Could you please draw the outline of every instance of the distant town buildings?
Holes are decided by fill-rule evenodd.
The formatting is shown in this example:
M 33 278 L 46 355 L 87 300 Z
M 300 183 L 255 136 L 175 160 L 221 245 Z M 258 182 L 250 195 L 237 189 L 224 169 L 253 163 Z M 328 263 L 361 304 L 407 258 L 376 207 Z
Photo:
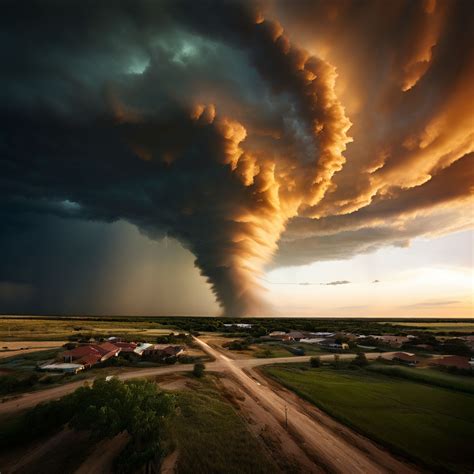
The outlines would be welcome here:
M 121 354 L 126 357 L 130 357 L 147 359 L 164 362 L 178 356 L 183 353 L 184 348 L 176 345 L 126 342 L 121 341 L 119 338 L 111 337 L 105 342 L 98 344 L 92 343 L 80 345 L 69 350 L 64 351 L 61 356 L 61 361 L 53 361 L 41 366 L 40 369 L 46 371 L 54 371 L 66 373 L 76 373 L 104 362 Z

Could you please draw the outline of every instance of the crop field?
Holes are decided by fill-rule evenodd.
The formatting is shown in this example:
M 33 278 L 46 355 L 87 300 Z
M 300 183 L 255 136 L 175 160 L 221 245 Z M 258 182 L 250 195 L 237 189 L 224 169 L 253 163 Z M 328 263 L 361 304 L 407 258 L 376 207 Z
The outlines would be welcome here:
M 274 366 L 263 369 L 265 373 L 339 420 L 398 453 L 406 456 L 436 471 L 461 472 L 472 472 L 474 467 L 474 452 L 472 448 L 474 429 L 474 395 L 460 391 L 388 376 L 361 369 L 357 370 L 320 368 L 311 370 L 306 366 Z
M 411 380 L 417 382 L 429 384 L 468 393 L 474 394 L 474 377 L 462 376 L 452 374 L 435 369 L 423 368 L 424 369 L 406 367 L 398 365 L 393 365 L 375 364 L 368 365 L 367 369 L 373 372 L 386 375 L 393 377 L 398 377 Z

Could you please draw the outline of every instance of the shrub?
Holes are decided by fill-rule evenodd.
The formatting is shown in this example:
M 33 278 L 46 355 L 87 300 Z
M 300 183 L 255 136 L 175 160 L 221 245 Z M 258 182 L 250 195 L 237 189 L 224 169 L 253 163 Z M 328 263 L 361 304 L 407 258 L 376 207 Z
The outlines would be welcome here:
M 366 356 L 364 352 L 359 352 L 356 357 L 351 361 L 351 365 L 353 365 L 361 367 L 368 365 L 368 361 Z
M 195 364 L 193 370 L 193 375 L 198 378 L 201 378 L 204 374 L 205 366 L 203 363 L 199 362 Z
M 316 368 L 320 367 L 321 363 L 321 360 L 319 356 L 315 356 L 317 357 L 311 357 L 310 362 L 311 367 Z

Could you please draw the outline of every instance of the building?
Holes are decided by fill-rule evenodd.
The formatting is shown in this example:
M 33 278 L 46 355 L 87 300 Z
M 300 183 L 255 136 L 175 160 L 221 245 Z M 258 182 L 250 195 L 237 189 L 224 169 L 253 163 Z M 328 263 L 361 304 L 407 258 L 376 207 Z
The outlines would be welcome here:
M 149 343 L 138 343 L 133 352 L 139 356 L 142 356 L 145 350 L 153 345 Z
M 329 337 L 334 337 L 335 335 L 335 333 L 331 332 L 311 332 L 310 335 L 313 336 L 326 338 Z
M 404 344 L 408 342 L 410 338 L 406 336 L 384 335 L 375 335 L 371 337 L 393 347 L 400 347 Z
M 85 369 L 84 365 L 80 364 L 72 363 L 51 363 L 40 366 L 40 370 L 47 371 L 56 372 L 71 373 L 76 374 L 80 371 Z
M 302 343 L 313 344 L 318 344 L 324 341 L 325 339 L 326 338 L 316 337 L 307 337 L 300 339 L 299 343 L 300 342 Z
M 175 357 L 183 353 L 183 347 L 179 346 L 174 346 L 166 344 L 155 344 L 151 345 L 143 351 L 143 358 L 151 358 L 165 360 Z
M 343 342 L 342 343 L 336 342 L 336 340 L 332 338 L 325 338 L 320 344 L 320 346 L 326 349 L 331 350 L 345 350 L 349 349 L 349 345 L 347 343 Z
M 224 327 L 236 327 L 244 329 L 248 329 L 252 328 L 252 324 L 244 323 L 235 323 L 233 324 L 224 324 Z
M 398 352 L 393 355 L 392 360 L 399 363 L 410 366 L 414 366 L 418 364 L 420 361 L 414 354 L 411 354 L 403 352 Z
M 83 364 L 84 368 L 88 368 L 98 363 L 103 362 L 113 357 L 117 356 L 120 352 L 120 348 L 108 342 L 103 343 L 98 345 L 97 344 L 83 345 L 67 351 L 63 352 L 63 359 L 65 363 Z
M 474 361 L 470 360 L 470 358 L 461 356 L 451 355 L 452 356 L 447 356 L 440 358 L 434 359 L 431 363 L 431 365 L 438 366 L 451 367 L 455 367 L 459 369 L 473 369 Z
M 115 342 L 114 345 L 120 348 L 120 353 L 127 354 L 134 353 L 137 346 L 137 344 L 132 342 Z

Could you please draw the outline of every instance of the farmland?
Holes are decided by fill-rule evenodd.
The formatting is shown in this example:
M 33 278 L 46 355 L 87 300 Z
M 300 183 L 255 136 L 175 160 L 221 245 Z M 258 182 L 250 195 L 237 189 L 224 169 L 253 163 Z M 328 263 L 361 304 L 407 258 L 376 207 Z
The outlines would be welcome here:
M 72 336 L 85 335 L 92 337 L 98 337 L 111 334 L 123 336 L 130 336 L 137 338 L 155 337 L 159 335 L 167 334 L 171 331 L 152 320 L 146 321 L 139 321 L 128 319 L 118 321 L 112 320 L 77 319 L 43 318 L 45 319 L 27 318 L 0 318 L 0 341 L 61 341 L 67 339 Z
M 472 451 L 472 433 L 474 433 L 474 395 L 440 387 L 392 377 L 364 370 L 332 369 L 327 368 L 311 369 L 301 366 L 271 367 L 264 369 L 265 373 L 339 420 L 395 451 L 408 457 L 432 469 L 456 472 L 469 472 L 474 464 L 474 455 Z

